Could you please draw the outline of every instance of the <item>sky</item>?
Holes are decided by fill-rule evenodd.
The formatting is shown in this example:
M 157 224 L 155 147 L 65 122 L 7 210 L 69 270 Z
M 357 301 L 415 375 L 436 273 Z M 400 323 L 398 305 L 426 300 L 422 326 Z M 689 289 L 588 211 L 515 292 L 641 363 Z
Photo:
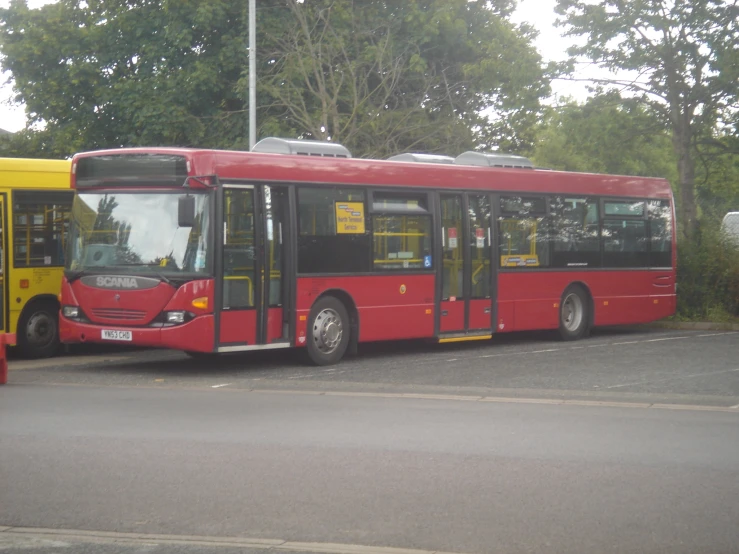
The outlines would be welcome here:
M 555 0 L 519 0 L 518 8 L 513 18 L 514 22 L 519 23 L 525 21 L 532 24 L 539 32 L 539 36 L 535 45 L 546 61 L 553 60 L 560 61 L 566 59 L 566 50 L 573 42 L 571 38 L 565 38 L 561 36 L 562 30 L 553 25 L 557 17 L 554 12 Z M 20 130 L 25 126 L 25 117 L 24 106 L 12 103 L 12 87 L 6 83 L 10 75 L 6 73 L 0 77 L 0 129 L 13 132 Z M 552 87 L 554 93 L 558 96 L 571 96 L 579 100 L 584 100 L 587 96 L 586 85 L 582 83 L 555 81 Z M 34 8 L 54 0 L 28 0 L 29 7 Z M 0 0 L 0 7 L 8 7 L 10 0 Z

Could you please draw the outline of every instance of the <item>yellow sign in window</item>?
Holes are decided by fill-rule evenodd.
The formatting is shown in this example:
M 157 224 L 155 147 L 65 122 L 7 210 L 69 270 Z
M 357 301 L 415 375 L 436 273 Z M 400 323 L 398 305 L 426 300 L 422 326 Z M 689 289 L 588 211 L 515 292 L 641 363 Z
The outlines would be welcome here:
M 347 202 L 339 201 L 335 202 L 336 222 L 336 230 L 337 234 L 365 234 L 365 227 L 364 202 Z

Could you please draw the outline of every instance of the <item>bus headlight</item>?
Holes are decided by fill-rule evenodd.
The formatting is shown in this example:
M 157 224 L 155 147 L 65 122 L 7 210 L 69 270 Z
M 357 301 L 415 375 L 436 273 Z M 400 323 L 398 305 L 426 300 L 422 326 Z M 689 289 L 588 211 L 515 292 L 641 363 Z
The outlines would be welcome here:
M 79 318 L 80 314 L 79 306 L 64 306 L 62 309 L 62 313 L 64 317 L 68 318 L 73 319 Z
M 185 322 L 186 312 L 182 311 L 170 311 L 165 313 L 166 323 L 180 324 Z

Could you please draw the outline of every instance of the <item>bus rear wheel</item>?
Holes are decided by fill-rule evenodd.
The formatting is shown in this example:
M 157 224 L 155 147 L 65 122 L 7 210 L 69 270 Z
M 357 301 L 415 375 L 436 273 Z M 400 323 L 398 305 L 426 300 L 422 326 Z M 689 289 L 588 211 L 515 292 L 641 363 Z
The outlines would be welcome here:
M 18 322 L 17 331 L 17 345 L 23 357 L 33 359 L 47 358 L 55 355 L 59 348 L 59 328 L 58 324 L 59 308 L 55 302 L 49 301 L 36 301 L 27 305 L 22 312 Z
M 311 362 L 316 365 L 329 365 L 339 362 L 347 350 L 351 333 L 349 317 L 346 308 L 342 302 L 333 296 L 325 296 L 317 301 L 312 308 L 308 323 L 307 338 L 307 353 Z
M 590 303 L 589 296 L 585 290 L 580 285 L 572 285 L 565 290 L 562 296 L 560 304 L 560 318 L 559 331 L 562 339 L 567 341 L 580 339 L 586 337 L 590 328 Z

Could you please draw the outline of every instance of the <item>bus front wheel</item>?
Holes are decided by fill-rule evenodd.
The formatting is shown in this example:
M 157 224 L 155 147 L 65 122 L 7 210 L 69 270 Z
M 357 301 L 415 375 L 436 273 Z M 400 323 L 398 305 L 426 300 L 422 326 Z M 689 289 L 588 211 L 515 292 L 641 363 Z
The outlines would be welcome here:
M 589 296 L 582 286 L 576 285 L 572 285 L 565 290 L 562 296 L 560 304 L 560 318 L 559 331 L 563 340 L 577 340 L 586 337 L 590 328 L 590 301 Z
M 312 308 L 308 323 L 307 338 L 307 353 L 311 362 L 316 365 L 328 365 L 336 363 L 341 360 L 347 349 L 350 337 L 350 320 L 345 306 L 340 300 L 333 296 L 325 296 L 317 301 Z
M 47 358 L 56 354 L 60 345 L 58 327 L 59 307 L 54 301 L 36 301 L 27 305 L 22 312 L 18 322 L 17 331 L 17 345 L 23 357 L 28 358 Z

